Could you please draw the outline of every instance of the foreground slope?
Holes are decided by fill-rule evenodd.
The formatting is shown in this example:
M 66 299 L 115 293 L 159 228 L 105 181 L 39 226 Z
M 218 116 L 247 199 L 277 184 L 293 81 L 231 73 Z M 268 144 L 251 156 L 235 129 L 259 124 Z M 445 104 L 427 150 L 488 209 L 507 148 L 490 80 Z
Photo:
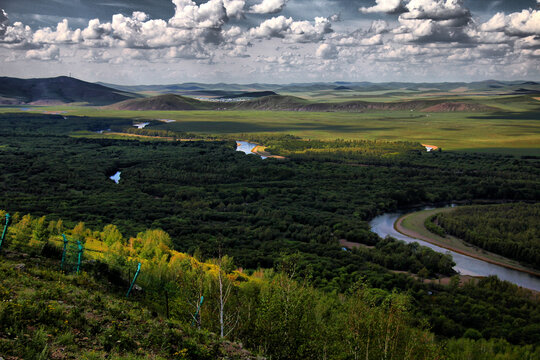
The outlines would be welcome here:
M 239 360 L 258 359 L 239 345 L 221 340 L 217 335 L 196 329 L 188 324 L 165 319 L 139 300 L 140 296 L 133 293 L 129 300 L 125 298 L 125 290 L 129 284 L 117 277 L 117 273 L 101 261 L 85 262 L 84 271 L 79 275 L 59 271 L 59 251 L 53 247 L 47 246 L 40 251 L 35 248 L 25 248 L 25 252 L 3 250 L 0 263 L 0 356 L 5 359 L 124 359 L 128 360 L 147 359 L 235 359 Z
M 93 231 L 80 222 L 71 230 L 61 221 L 14 214 L 0 258 L 0 352 L 7 360 L 24 359 L 260 359 L 236 344 L 221 340 L 209 332 L 219 328 L 221 317 L 225 336 L 268 355 L 269 359 L 426 359 L 508 359 L 533 360 L 538 358 L 539 347 L 533 344 L 537 338 L 521 339 L 522 345 L 512 345 L 503 339 L 481 339 L 483 333 L 469 328 L 462 339 L 438 340 L 426 330 L 424 320 L 412 311 L 410 294 L 371 288 L 360 281 L 343 294 L 323 292 L 310 286 L 308 279 L 291 279 L 295 269 L 295 255 L 283 257 L 280 272 L 260 269 L 249 276 L 241 270 L 234 270 L 233 259 L 226 256 L 201 262 L 190 256 L 171 249 L 171 238 L 160 229 L 147 230 L 127 239 L 112 225 L 106 225 L 102 231 Z M 523 311 L 537 306 L 532 299 L 522 297 L 532 295 L 493 278 L 480 280 L 476 288 L 486 300 L 494 296 Z M 67 233 L 70 240 L 79 239 L 84 245 L 80 275 L 60 273 L 62 241 L 61 233 Z M 430 311 L 437 312 L 437 307 L 447 305 L 441 296 L 442 286 L 431 286 Z M 141 286 L 126 299 L 124 294 L 133 275 L 136 263 L 143 263 L 136 283 Z M 471 284 L 460 289 L 454 283 L 450 302 L 460 302 Z M 77 252 L 67 252 L 64 270 L 72 271 Z M 198 303 L 202 304 L 197 322 L 205 331 L 194 329 L 193 314 Z M 426 293 L 426 287 L 418 287 L 416 292 Z M 475 304 L 479 317 L 484 312 Z M 0 210 L 0 219 L 6 214 Z

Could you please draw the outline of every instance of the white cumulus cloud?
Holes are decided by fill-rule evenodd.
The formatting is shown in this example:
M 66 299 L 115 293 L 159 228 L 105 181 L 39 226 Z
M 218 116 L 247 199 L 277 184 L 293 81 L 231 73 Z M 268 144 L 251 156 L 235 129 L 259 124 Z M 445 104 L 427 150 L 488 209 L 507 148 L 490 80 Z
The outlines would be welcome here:
M 381 12 L 386 13 L 394 13 L 399 11 L 403 9 L 403 0 L 376 0 L 376 5 L 369 7 L 362 7 L 358 10 L 363 13 L 377 13 Z
M 55 45 L 51 45 L 42 49 L 38 49 L 28 50 L 26 53 L 26 58 L 28 59 L 32 59 L 44 61 L 56 60 L 59 59 L 60 53 L 59 47 Z
M 282 11 L 286 4 L 288 0 L 263 0 L 261 3 L 253 5 L 250 9 L 250 12 L 258 14 L 273 14 Z
M 468 19 L 470 16 L 470 11 L 464 7 L 463 0 L 410 0 L 405 6 L 408 11 L 400 16 L 406 19 L 421 19 L 444 20 L 456 19 L 461 18 Z
M 175 6 L 175 15 L 168 21 L 172 26 L 180 28 L 218 28 L 224 25 L 227 20 L 227 15 L 225 7 L 222 0 L 211 0 L 198 6 L 194 1 L 188 0 L 172 0 Z
M 316 17 L 313 22 L 307 21 L 294 21 L 291 17 L 287 18 L 283 16 L 278 16 L 264 21 L 258 26 L 250 29 L 249 34 L 252 39 L 259 39 L 282 38 L 287 42 L 299 43 L 319 42 L 323 40 L 324 35 L 332 32 L 331 23 L 327 18 L 320 17 Z
M 316 51 L 316 55 L 318 58 L 325 59 L 333 59 L 337 58 L 338 54 L 336 47 L 332 44 L 325 43 L 320 45 Z

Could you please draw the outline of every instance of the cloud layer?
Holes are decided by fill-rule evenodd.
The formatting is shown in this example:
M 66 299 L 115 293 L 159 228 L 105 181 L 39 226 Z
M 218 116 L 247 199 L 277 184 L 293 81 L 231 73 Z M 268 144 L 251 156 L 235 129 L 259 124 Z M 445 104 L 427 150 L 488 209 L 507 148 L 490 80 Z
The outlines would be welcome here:
M 374 0 L 357 9 L 357 17 L 362 21 L 342 24 L 340 15 L 330 11 L 311 18 L 296 18 L 279 14 L 295 2 L 286 0 L 208 0 L 199 4 L 191 0 L 172 0 L 173 16 L 167 19 L 153 19 L 143 11 L 134 11 L 131 15 L 115 14 L 108 20 L 90 19 L 84 27 L 72 27 L 66 18 L 55 25 L 33 28 L 19 21 L 11 21 L 5 11 L 0 9 L 0 55 L 6 63 L 38 60 L 52 64 L 69 64 L 74 68 L 89 64 L 98 67 L 102 64 L 121 65 L 132 71 L 149 64 L 162 73 L 181 65 L 193 68 L 193 80 L 207 67 L 223 76 L 241 79 L 252 77 L 255 81 L 264 81 L 269 71 L 282 82 L 295 81 L 305 76 L 305 81 L 348 78 L 376 80 L 401 79 L 410 75 L 424 80 L 430 71 L 452 78 L 457 72 L 462 77 L 495 77 L 502 72 L 508 76 L 539 78 L 540 72 L 540 11 L 529 7 L 512 13 L 496 12 L 480 18 L 467 8 L 463 0 Z M 6 67 L 17 70 L 16 64 Z M 226 68 L 231 74 L 222 75 Z M 368 74 L 365 70 L 376 71 Z

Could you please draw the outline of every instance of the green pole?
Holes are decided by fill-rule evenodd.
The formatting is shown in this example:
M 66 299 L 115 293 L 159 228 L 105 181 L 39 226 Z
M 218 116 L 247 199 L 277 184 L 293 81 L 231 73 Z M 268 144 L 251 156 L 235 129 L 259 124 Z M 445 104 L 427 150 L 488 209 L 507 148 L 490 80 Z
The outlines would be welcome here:
M 6 235 L 9 224 L 10 218 L 10 214 L 8 213 L 7 212 L 5 216 L 6 220 L 6 221 L 2 235 L 2 237 L 0 239 L 0 250 L 1 250 L 3 242 L 4 242 L 5 236 Z
M 62 234 L 63 240 L 64 241 L 63 246 L 63 250 L 61 262 L 61 269 L 63 270 L 64 265 L 65 261 L 65 256 L 66 254 L 68 241 L 65 235 L 66 234 Z
M 138 263 L 138 266 L 132 282 L 127 292 L 126 297 L 129 297 L 129 295 L 133 287 L 138 276 L 140 272 L 141 267 L 141 263 Z
M 83 246 L 82 246 L 80 241 L 78 239 L 77 243 L 78 247 L 78 259 L 77 270 L 77 274 L 79 274 L 80 268 L 82 257 L 83 250 Z
M 196 312 L 194 316 L 193 315 L 192 325 L 191 323 L 192 327 L 194 325 L 196 320 L 198 316 L 203 303 L 204 297 L 205 296 L 201 296 L 200 303 L 198 304 Z

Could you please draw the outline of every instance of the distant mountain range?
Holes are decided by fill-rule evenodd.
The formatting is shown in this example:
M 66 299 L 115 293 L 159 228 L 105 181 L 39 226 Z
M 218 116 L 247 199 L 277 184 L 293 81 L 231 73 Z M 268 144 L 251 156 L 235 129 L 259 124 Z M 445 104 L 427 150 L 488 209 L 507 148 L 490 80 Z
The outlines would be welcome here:
M 468 83 L 464 82 L 420 83 L 398 82 L 377 83 L 365 82 L 346 82 L 342 81 L 325 83 L 309 83 L 275 84 L 261 84 L 257 83 L 247 84 L 231 84 L 219 83 L 215 84 L 191 83 L 164 85 L 146 85 L 128 86 L 102 83 L 98 84 L 128 92 L 173 93 L 184 95 L 190 94 L 196 96 L 233 96 L 243 92 L 272 91 L 276 93 L 286 93 L 320 91 L 360 91 L 364 92 L 383 91 L 393 91 L 397 92 L 410 91 L 422 92 L 439 91 L 502 91 L 514 92 L 518 91 L 540 93 L 540 82 L 520 80 L 512 81 L 485 80 L 487 81 L 472 82 Z
M 446 100 L 418 100 L 385 102 L 353 101 L 355 92 L 363 94 L 362 97 L 400 95 L 417 94 L 472 94 L 501 95 L 508 94 L 517 95 L 540 94 L 540 83 L 529 81 L 499 81 L 493 80 L 468 83 L 388 83 L 350 82 L 315 83 L 279 85 L 275 84 L 212 84 L 190 83 L 167 85 L 153 85 L 125 86 L 101 83 L 91 83 L 64 76 L 63 77 L 36 79 L 0 78 L 0 105 L 51 105 L 77 103 L 96 106 L 108 106 L 113 109 L 132 110 L 207 110 L 216 109 L 259 110 L 320 111 L 335 111 L 358 112 L 373 110 L 455 111 L 493 111 L 498 109 L 486 106 L 482 106 L 463 100 L 450 101 Z M 338 102 L 310 101 L 302 98 L 303 94 L 310 94 L 314 100 L 319 95 L 344 93 L 349 100 Z M 236 101 L 241 98 L 250 100 Z

